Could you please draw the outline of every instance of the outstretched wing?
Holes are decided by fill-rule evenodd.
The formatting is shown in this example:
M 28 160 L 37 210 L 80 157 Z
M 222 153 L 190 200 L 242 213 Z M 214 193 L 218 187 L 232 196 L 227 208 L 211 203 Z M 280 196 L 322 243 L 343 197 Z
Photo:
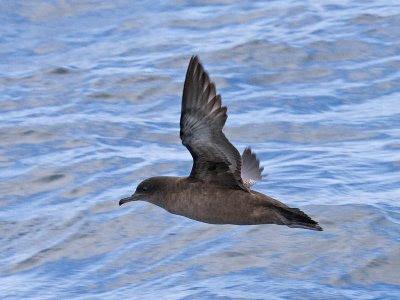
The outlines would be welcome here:
M 257 158 L 255 154 L 253 153 L 252 152 L 250 147 L 246 147 L 242 154 L 242 159 L 241 176 L 244 184 L 249 188 L 258 181 L 262 179 L 262 171 L 265 169 L 262 167 L 260 167 L 260 162 Z
M 228 140 L 225 136 L 222 130 L 227 118 L 227 108 L 221 106 L 221 96 L 216 94 L 215 86 L 210 80 L 208 75 L 204 70 L 197 56 L 193 56 L 190 61 L 186 75 L 183 92 L 180 126 L 180 135 L 182 142 L 190 152 L 193 158 L 193 165 L 190 177 L 207 182 L 219 185 L 242 188 L 244 190 L 248 190 L 243 184 L 241 177 L 241 157 L 238 151 Z

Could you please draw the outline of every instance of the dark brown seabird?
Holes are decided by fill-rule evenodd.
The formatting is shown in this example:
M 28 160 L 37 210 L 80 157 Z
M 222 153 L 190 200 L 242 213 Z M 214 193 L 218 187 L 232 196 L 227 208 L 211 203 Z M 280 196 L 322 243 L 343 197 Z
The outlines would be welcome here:
M 222 129 L 227 119 L 227 108 L 221 105 L 221 96 L 216 94 L 215 86 L 210 80 L 208 75 L 204 70 L 197 56 L 193 56 L 190 61 L 186 75 L 183 91 L 180 125 L 180 135 L 182 142 L 190 152 L 193 158 L 193 165 L 189 177 L 172 177 L 162 176 L 149 178 L 140 183 L 132 196 L 120 200 L 119 205 L 132 201 L 143 200 L 161 207 L 171 213 L 181 215 L 202 222 L 214 224 L 234 224 L 241 225 L 264 224 L 275 224 L 321 231 L 321 226 L 298 208 L 291 208 L 275 199 L 250 189 L 253 184 L 262 178 L 259 161 L 249 148 L 245 149 L 242 156 L 225 136 Z

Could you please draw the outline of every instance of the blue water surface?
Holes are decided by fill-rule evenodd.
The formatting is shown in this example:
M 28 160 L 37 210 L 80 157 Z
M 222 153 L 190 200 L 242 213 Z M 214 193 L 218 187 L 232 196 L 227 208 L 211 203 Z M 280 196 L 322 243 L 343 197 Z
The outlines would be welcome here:
M 157 1 L 32 1 L 0 1 L 0 299 L 400 299 L 400 3 L 393 1 Z M 186 176 L 191 170 L 191 156 L 179 139 L 180 102 L 185 71 L 191 54 L 198 54 L 216 85 L 230 114 L 224 132 L 240 151 L 250 144 L 265 167 L 266 178 L 255 189 L 303 210 L 319 222 L 325 231 L 318 232 L 273 225 L 245 226 L 203 224 L 165 211 L 144 201 L 118 207 L 118 200 L 131 194 L 142 179 L 157 175 Z

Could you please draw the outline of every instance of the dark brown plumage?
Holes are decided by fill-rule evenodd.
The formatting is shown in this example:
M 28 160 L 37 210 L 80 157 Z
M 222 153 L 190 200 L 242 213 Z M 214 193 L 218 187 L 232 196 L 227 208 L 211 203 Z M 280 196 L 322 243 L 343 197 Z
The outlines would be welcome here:
M 172 213 L 180 215 L 196 220 L 213 224 L 235 224 L 240 225 L 263 224 L 277 224 L 316 230 L 323 230 L 317 223 L 299 209 L 289 207 L 277 200 L 250 189 L 251 185 L 262 178 L 262 170 L 256 157 L 250 148 L 246 148 L 241 156 L 238 151 L 225 136 L 222 130 L 227 118 L 227 108 L 221 105 L 221 96 L 217 95 L 215 87 L 196 56 L 192 56 L 186 75 L 183 92 L 180 125 L 180 135 L 182 142 L 190 152 L 193 158 L 193 165 L 189 177 L 151 177 L 140 183 L 132 196 L 120 200 L 119 204 L 137 200 L 144 200 L 159 206 Z

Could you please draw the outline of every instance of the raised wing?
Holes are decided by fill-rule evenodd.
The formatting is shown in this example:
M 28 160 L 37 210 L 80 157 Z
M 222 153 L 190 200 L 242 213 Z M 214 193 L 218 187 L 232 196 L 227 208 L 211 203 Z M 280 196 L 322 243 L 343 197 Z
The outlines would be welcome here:
M 262 179 L 262 171 L 265 169 L 262 167 L 260 167 L 260 162 L 257 158 L 255 154 L 253 153 L 252 152 L 250 147 L 246 147 L 242 154 L 242 161 L 241 176 L 244 184 L 249 188 L 258 181 Z
M 241 157 L 238 151 L 228 140 L 225 136 L 222 130 L 227 118 L 227 107 L 221 107 L 221 99 L 220 95 L 216 95 L 215 85 L 210 80 L 208 75 L 204 70 L 197 56 L 193 56 L 190 61 L 186 75 L 183 92 L 180 126 L 180 135 L 182 142 L 189 150 L 193 158 L 193 165 L 190 177 L 214 184 L 241 188 L 247 191 L 249 190 L 244 185 L 241 178 Z

